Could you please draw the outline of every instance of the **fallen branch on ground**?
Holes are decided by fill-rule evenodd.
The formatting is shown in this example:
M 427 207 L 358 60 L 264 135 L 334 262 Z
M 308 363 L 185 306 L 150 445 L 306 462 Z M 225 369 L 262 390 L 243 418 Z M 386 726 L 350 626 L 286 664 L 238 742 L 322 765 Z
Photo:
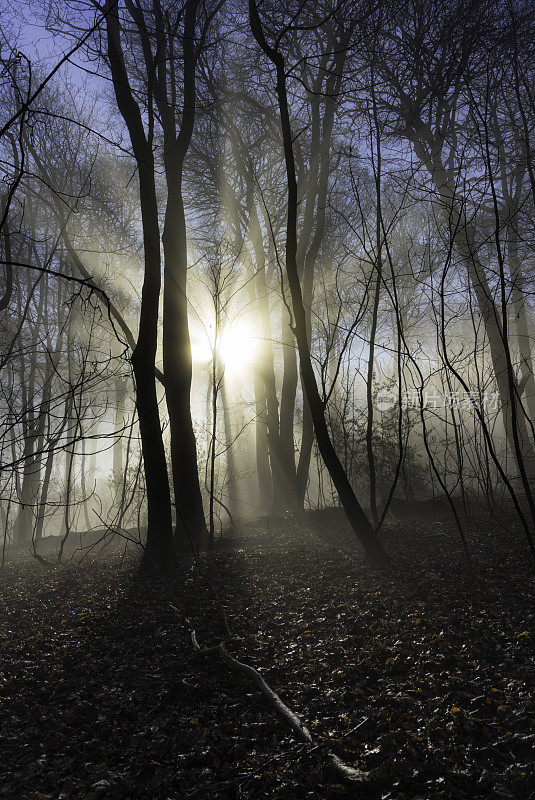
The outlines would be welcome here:
M 196 633 L 190 622 L 186 620 L 190 629 L 191 639 L 195 651 L 199 656 L 220 658 L 235 672 L 243 674 L 252 681 L 271 704 L 279 715 L 292 729 L 299 739 L 311 749 L 319 749 L 324 751 L 331 765 L 340 777 L 351 782 L 369 783 L 371 779 L 370 773 L 359 770 L 345 763 L 337 755 L 325 748 L 323 744 L 314 738 L 308 728 L 294 712 L 286 705 L 275 691 L 270 687 L 262 676 L 255 668 L 238 660 L 230 655 L 223 642 L 211 647 L 201 647 L 198 642 Z

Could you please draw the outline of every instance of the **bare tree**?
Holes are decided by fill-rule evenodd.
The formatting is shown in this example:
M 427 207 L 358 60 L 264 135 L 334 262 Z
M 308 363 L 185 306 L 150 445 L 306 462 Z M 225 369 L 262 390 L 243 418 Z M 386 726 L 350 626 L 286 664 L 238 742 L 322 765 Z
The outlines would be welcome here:
M 307 334 L 306 318 L 297 262 L 297 208 L 298 196 L 292 133 L 289 113 L 286 80 L 286 67 L 284 58 L 277 46 L 271 46 L 266 39 L 255 0 L 250 0 L 249 8 L 251 28 L 254 37 L 260 47 L 276 69 L 276 89 L 279 106 L 288 188 L 288 197 L 285 266 L 292 299 L 293 329 L 297 343 L 304 386 L 311 413 L 319 449 L 354 531 L 362 543 L 369 558 L 379 563 L 385 562 L 386 557 L 382 547 L 356 497 L 331 440 L 325 417 L 325 402 L 320 396 L 312 364 Z

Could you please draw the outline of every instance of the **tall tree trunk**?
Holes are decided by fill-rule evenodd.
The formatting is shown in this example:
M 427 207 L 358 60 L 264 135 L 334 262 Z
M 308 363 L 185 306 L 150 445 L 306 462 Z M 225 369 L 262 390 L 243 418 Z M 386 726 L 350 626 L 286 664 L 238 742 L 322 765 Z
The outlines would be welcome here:
M 275 497 L 275 501 L 281 504 L 277 511 L 297 511 L 297 493 L 294 428 L 295 406 L 298 379 L 297 358 L 294 336 L 291 331 L 289 318 L 285 308 L 283 306 L 282 316 L 283 374 L 281 392 L 279 426 L 279 453 L 281 476 L 281 483 L 277 488 L 280 493 Z
M 69 394 L 66 399 L 63 417 L 60 426 L 55 431 L 53 437 L 49 438 L 48 445 L 48 450 L 46 458 L 42 484 L 38 500 L 34 538 L 37 541 L 41 539 L 43 534 L 48 494 L 54 461 L 55 453 L 55 448 L 61 439 L 64 430 L 71 415 L 72 407 L 72 396 Z M 58 346 L 57 355 L 58 361 L 61 350 Z
M 87 492 L 87 479 L 86 481 L 87 470 L 86 439 L 82 434 L 81 445 L 81 465 L 80 470 L 82 506 L 86 530 L 89 531 L 91 527 L 91 522 L 90 522 L 88 501 Z
M 225 450 L 227 469 L 227 481 L 226 485 L 227 503 L 233 521 L 236 522 L 238 518 L 237 474 L 236 465 L 234 455 L 234 440 L 227 387 L 225 374 L 223 374 L 220 389 L 224 428 Z
M 155 377 L 155 365 L 157 345 L 159 296 L 161 287 L 160 238 L 155 182 L 154 161 L 151 139 L 146 137 L 139 107 L 132 94 L 125 65 L 120 36 L 120 26 L 118 12 L 113 0 L 108 0 L 105 9 L 109 60 L 116 99 L 119 110 L 127 126 L 139 174 L 139 196 L 141 209 L 145 268 L 142 291 L 138 339 L 131 358 L 135 381 L 137 411 L 143 457 L 147 502 L 147 538 L 143 560 L 144 567 L 150 571 L 167 572 L 174 566 L 174 553 L 172 533 L 171 501 L 166 459 L 159 414 Z
M 514 311 L 516 333 L 520 362 L 523 390 L 531 422 L 535 425 L 535 382 L 530 332 L 526 307 L 526 294 L 524 278 L 518 250 L 518 232 L 516 224 L 510 224 L 508 232 L 508 244 L 509 266 L 512 286 L 511 291 L 511 298 Z
M 508 354 L 509 343 L 505 341 L 498 310 L 491 293 L 484 267 L 478 255 L 473 225 L 469 222 L 459 205 L 454 178 L 442 163 L 439 146 L 431 140 L 427 139 L 428 147 L 424 146 L 422 139 L 414 136 L 413 143 L 416 153 L 429 172 L 442 201 L 452 236 L 466 265 L 469 278 L 475 294 L 489 344 L 493 369 L 502 407 L 502 412 L 507 439 L 520 471 L 525 470 L 529 479 L 535 478 L 535 453 L 523 413 L 518 407 L 518 394 L 515 377 L 511 372 Z
M 273 485 L 272 512 L 276 514 L 297 510 L 297 503 L 294 430 L 295 406 L 298 376 L 295 342 L 289 326 L 289 315 L 284 304 L 281 310 L 281 335 L 283 355 L 283 372 L 279 406 L 275 373 L 269 302 L 270 288 L 269 278 L 266 274 L 266 255 L 263 244 L 260 223 L 254 202 L 249 202 L 249 234 L 255 254 L 256 268 L 256 292 L 258 300 L 263 340 L 260 360 L 266 395 L 267 413 L 267 433 Z M 248 189 L 252 193 L 252 185 Z
M 126 416 L 126 397 L 127 391 L 125 379 L 120 376 L 116 376 L 114 380 L 115 408 L 115 416 L 114 425 L 116 434 L 113 449 L 113 480 L 116 492 L 119 492 L 119 488 L 124 480 L 123 446 L 124 431 Z
M 253 186 L 249 184 L 248 189 L 251 196 L 248 203 L 249 213 L 248 233 L 255 255 L 255 287 L 261 331 L 261 341 L 258 362 L 265 393 L 265 417 L 267 444 L 269 455 L 269 464 L 271 471 L 271 483 L 269 489 L 270 501 L 269 510 L 276 514 L 285 507 L 286 502 L 285 498 L 287 479 L 283 465 L 283 457 L 281 453 L 281 441 L 279 417 L 279 403 L 277 394 L 269 301 L 270 292 L 266 272 L 266 254 L 263 243 L 260 222 L 254 198 Z
M 373 121 L 375 128 L 375 139 L 376 159 L 374 165 L 374 172 L 376 196 L 376 260 L 375 267 L 376 271 L 370 332 L 369 352 L 366 387 L 367 410 L 366 433 L 366 443 L 370 490 L 370 510 L 375 527 L 379 522 L 379 515 L 377 505 L 377 482 L 375 460 L 373 444 L 373 427 L 374 421 L 373 388 L 375 347 L 382 276 L 382 221 L 381 196 L 382 164 L 381 139 L 372 71 L 372 85 Z
M 47 409 L 47 388 L 45 383 L 41 400 L 38 408 L 33 408 L 36 400 L 35 382 L 38 366 L 37 362 L 38 350 L 35 342 L 36 350 L 28 355 L 28 361 L 22 353 L 20 363 L 21 367 L 20 382 L 22 393 L 24 413 L 23 418 L 23 434 L 24 438 L 23 457 L 23 474 L 19 494 L 20 505 L 14 528 L 14 534 L 15 542 L 19 544 L 26 543 L 32 540 L 34 520 L 39 491 L 41 460 L 39 444 L 42 439 L 45 427 Z M 38 322 L 42 322 L 46 296 L 46 281 L 41 285 L 41 293 L 36 312 L 36 318 Z
M 363 546 L 368 557 L 378 563 L 383 563 L 387 557 L 358 501 L 336 452 L 330 437 L 325 416 L 325 406 L 320 396 L 313 368 L 308 342 L 305 311 L 297 264 L 297 186 L 292 133 L 289 115 L 286 85 L 286 71 L 283 57 L 277 50 L 268 45 L 264 35 L 255 0 L 249 0 L 250 19 L 252 32 L 260 47 L 276 68 L 277 81 L 276 85 L 281 123 L 287 180 L 288 203 L 286 237 L 286 272 L 291 294 L 295 336 L 298 348 L 304 386 L 313 420 L 316 438 L 322 458 L 328 470 L 350 523 Z
M 218 374 L 218 363 L 216 350 L 218 329 L 217 324 L 217 305 L 216 308 L 216 327 L 214 349 L 212 358 L 209 387 L 211 406 L 211 413 L 210 417 L 211 429 L 208 451 L 209 475 L 209 529 L 208 534 L 210 551 L 213 551 L 215 544 L 215 514 L 216 468 L 217 420 L 218 415 L 217 403 L 220 384 L 220 377 Z
M 36 520 L 34 538 L 37 542 L 41 539 L 43 535 L 48 495 L 54 460 L 54 452 L 53 447 L 56 443 L 55 439 L 50 445 L 51 445 L 47 455 L 39 499 L 36 514 Z
M 262 247 L 261 254 L 256 255 L 256 268 L 244 242 L 242 246 L 245 263 L 250 304 L 255 309 L 260 329 L 260 335 L 258 341 L 258 349 L 253 367 L 253 383 L 255 410 L 255 457 L 258 487 L 258 504 L 265 513 L 271 511 L 273 500 L 273 479 L 269 449 L 270 410 L 267 397 L 266 373 L 269 368 L 271 355 L 271 367 L 273 367 L 273 353 L 270 338 L 269 311 L 265 284 L 260 275 L 264 276 L 265 260 Z M 278 439 L 278 413 L 276 404 L 277 428 L 276 434 Z M 249 239 L 253 238 L 250 224 L 249 226 Z
M 255 362 L 253 379 L 254 383 L 255 411 L 255 457 L 258 486 L 258 504 L 263 512 L 268 512 L 272 509 L 273 497 L 273 479 L 270 462 L 268 440 L 268 413 L 265 386 L 259 365 Z
M 163 343 L 163 361 L 166 384 L 166 398 L 170 427 L 170 444 L 176 517 L 175 542 L 180 550 L 198 549 L 207 532 L 199 480 L 196 443 L 191 413 L 192 358 L 188 319 L 187 280 L 187 236 L 182 191 L 184 161 L 190 144 L 194 126 L 196 94 L 195 81 L 196 55 L 194 38 L 199 0 L 187 0 L 185 5 L 184 26 L 182 40 L 184 58 L 183 67 L 183 100 L 181 126 L 177 136 L 174 105 L 168 96 L 168 81 L 174 81 L 174 63 L 168 72 L 166 58 L 161 58 L 157 68 L 156 97 L 164 133 L 164 157 L 167 191 L 167 201 L 162 239 L 164 255 Z M 160 37 L 164 36 L 165 23 L 160 13 L 159 17 Z
M 333 66 L 324 86 L 324 70 L 319 68 L 311 106 L 312 125 L 311 164 L 308 179 L 304 217 L 297 250 L 297 261 L 299 274 L 303 282 L 303 292 L 309 348 L 312 342 L 312 310 L 316 264 L 324 237 L 329 177 L 331 164 L 330 153 L 334 121 L 347 53 L 347 46 L 349 31 L 346 31 L 341 41 L 332 40 L 331 47 L 335 54 Z M 303 387 L 303 410 L 302 435 L 296 476 L 299 508 L 303 508 L 308 481 L 314 433 L 313 421 L 306 394 Z M 320 102 L 325 99 L 323 123 L 320 119 Z

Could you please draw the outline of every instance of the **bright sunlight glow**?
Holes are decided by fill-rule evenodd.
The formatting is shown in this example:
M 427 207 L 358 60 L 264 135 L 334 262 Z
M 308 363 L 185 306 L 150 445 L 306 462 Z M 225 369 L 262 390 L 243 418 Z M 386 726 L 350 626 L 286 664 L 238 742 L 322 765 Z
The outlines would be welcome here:
M 244 318 L 225 325 L 220 335 L 217 351 L 226 371 L 236 375 L 253 362 L 257 351 L 258 340 L 253 325 Z M 192 334 L 191 348 L 192 352 L 192 358 L 194 362 L 207 364 L 211 361 L 213 348 L 208 333 L 204 328 Z
M 251 364 L 254 359 L 257 346 L 257 339 L 252 325 L 245 320 L 238 320 L 225 327 L 222 334 L 219 354 L 224 364 L 226 369 L 233 373 L 239 373 L 247 366 Z

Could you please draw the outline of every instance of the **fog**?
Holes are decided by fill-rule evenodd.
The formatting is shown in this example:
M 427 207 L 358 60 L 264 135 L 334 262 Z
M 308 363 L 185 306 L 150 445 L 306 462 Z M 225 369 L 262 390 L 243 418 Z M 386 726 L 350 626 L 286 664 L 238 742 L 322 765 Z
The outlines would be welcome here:
M 474 508 L 511 513 L 533 551 L 535 452 L 535 382 L 533 368 L 533 24 L 528 3 L 408 3 L 262 4 L 141 2 L 4 4 L 1 61 L 1 251 L 2 255 L 0 421 L 2 551 L 22 546 L 39 555 L 41 542 L 53 536 L 58 559 L 70 536 L 120 534 L 140 542 L 146 568 L 168 569 L 178 552 L 216 549 L 220 540 L 259 520 L 298 517 L 309 510 L 340 506 L 370 559 L 384 558 L 379 532 L 399 510 L 432 499 L 452 511 L 460 538 Z

